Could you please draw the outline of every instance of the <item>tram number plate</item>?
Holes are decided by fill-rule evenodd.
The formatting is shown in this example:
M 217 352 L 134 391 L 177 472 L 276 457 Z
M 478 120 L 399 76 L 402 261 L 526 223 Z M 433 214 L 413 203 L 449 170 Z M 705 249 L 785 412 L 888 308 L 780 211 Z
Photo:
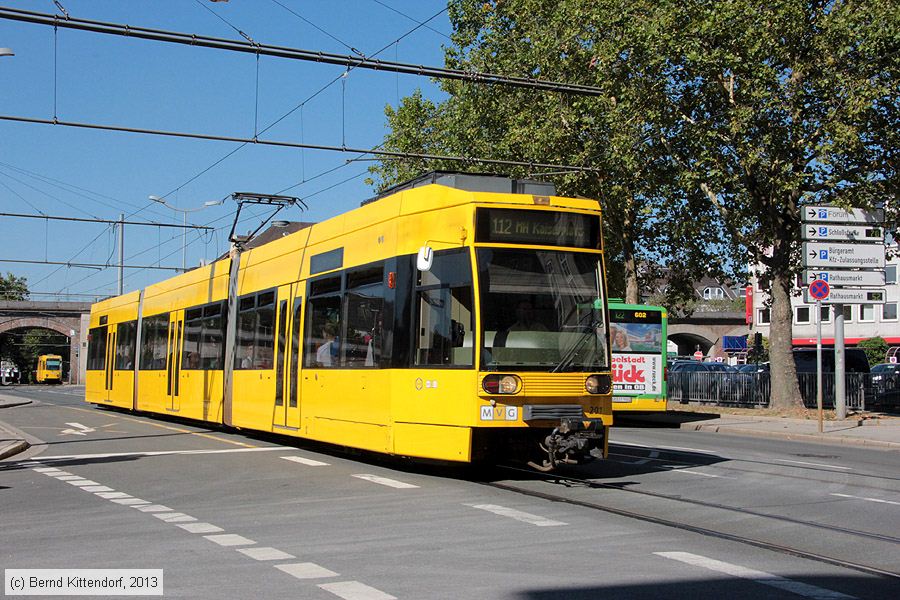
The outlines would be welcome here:
M 518 407 L 512 406 L 482 406 L 480 412 L 480 417 L 482 421 L 518 421 Z

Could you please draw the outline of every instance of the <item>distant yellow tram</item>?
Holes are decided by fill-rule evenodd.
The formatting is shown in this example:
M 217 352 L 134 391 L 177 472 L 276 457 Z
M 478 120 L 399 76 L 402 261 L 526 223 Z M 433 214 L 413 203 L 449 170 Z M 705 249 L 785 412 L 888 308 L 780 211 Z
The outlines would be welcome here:
M 62 357 L 59 355 L 40 355 L 38 359 L 35 377 L 36 383 L 62 383 Z
M 605 456 L 612 417 L 610 356 L 599 204 L 593 200 L 556 197 L 552 184 L 492 176 L 436 172 L 391 189 L 351 211 L 255 248 L 234 251 L 226 258 L 134 292 L 99 302 L 91 310 L 85 398 L 87 402 L 299 437 L 392 455 L 460 462 L 524 459 L 542 470 Z

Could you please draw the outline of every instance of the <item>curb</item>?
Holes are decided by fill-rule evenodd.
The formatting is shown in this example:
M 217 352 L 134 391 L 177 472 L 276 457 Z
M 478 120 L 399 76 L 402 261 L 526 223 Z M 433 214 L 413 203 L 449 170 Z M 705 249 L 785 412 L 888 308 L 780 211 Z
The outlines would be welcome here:
M 3 449 L 0 449 L 0 460 L 2 460 L 20 453 L 30 448 L 30 444 L 24 440 L 17 440 Z
M 10 408 L 20 406 L 31 404 L 34 401 L 26 399 L 22 399 L 21 401 L 11 401 L 7 402 L 0 399 L 0 409 L 6 408 Z
M 826 438 L 819 434 L 794 433 L 786 432 L 764 431 L 750 429 L 732 428 L 720 425 L 684 423 L 679 428 L 683 430 L 712 432 L 716 433 L 731 434 L 748 437 L 759 437 L 774 438 L 818 443 L 828 445 L 847 445 L 873 447 L 896 450 L 900 450 L 900 443 L 875 440 L 853 438 L 845 436 L 830 438 Z

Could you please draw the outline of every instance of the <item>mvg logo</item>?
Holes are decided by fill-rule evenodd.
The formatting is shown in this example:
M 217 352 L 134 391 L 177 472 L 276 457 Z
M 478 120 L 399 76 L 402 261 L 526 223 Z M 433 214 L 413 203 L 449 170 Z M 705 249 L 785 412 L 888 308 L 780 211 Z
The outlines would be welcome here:
M 518 407 L 512 406 L 482 406 L 480 409 L 480 419 L 483 421 L 492 421 L 496 420 L 501 421 L 514 421 L 518 420 Z

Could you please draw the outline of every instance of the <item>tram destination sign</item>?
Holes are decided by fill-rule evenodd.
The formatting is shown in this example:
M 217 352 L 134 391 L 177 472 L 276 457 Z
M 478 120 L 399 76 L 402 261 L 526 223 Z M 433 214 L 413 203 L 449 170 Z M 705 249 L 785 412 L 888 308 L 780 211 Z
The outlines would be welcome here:
M 838 287 L 873 286 L 881 286 L 885 285 L 885 276 L 884 271 L 878 270 L 824 270 L 820 271 L 812 270 L 806 270 L 803 274 L 804 285 L 810 284 L 816 280 L 822 280 L 827 281 L 832 288 Z
M 476 224 L 475 241 L 485 243 L 499 243 L 573 247 L 595 249 L 599 248 L 600 233 L 599 218 L 595 215 L 557 211 L 486 208 L 478 208 L 476 212 Z
M 827 298 L 820 300 L 823 304 L 884 304 L 886 296 L 885 288 L 831 288 Z M 805 288 L 804 297 L 805 303 L 813 304 L 818 300 L 811 296 L 809 288 Z
M 843 225 L 835 224 L 829 225 L 811 224 L 803 225 L 803 240 L 844 241 L 862 241 L 870 243 L 883 243 L 884 239 L 883 230 L 879 227 L 870 227 L 854 225 Z
M 882 209 L 870 210 L 866 210 L 854 208 L 849 210 L 837 207 L 829 206 L 813 206 L 802 207 L 802 220 L 804 223 L 813 222 L 848 224 L 881 224 L 884 220 L 884 213 Z
M 803 266 L 815 268 L 823 267 L 828 269 L 855 268 L 883 269 L 885 265 L 885 250 L 882 244 L 860 244 L 817 242 L 804 242 L 802 246 Z

